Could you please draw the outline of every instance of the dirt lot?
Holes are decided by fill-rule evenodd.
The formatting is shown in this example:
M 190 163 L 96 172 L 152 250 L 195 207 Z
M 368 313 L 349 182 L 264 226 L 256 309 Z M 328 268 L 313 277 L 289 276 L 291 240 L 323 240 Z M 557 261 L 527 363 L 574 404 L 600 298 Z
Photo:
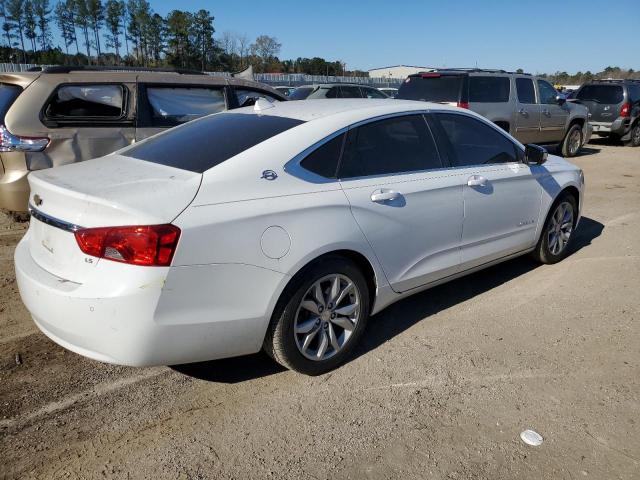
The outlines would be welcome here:
M 363 346 L 351 363 L 329 374 L 312 379 L 280 369 L 262 355 L 174 368 L 131 369 L 100 364 L 65 351 L 36 331 L 19 299 L 13 271 L 12 253 L 26 226 L 3 219 L 0 228 L 0 478 L 183 478 L 262 478 L 579 479 L 638 479 L 640 468 L 640 151 L 595 140 L 576 162 L 584 169 L 588 187 L 583 219 L 577 234 L 572 256 L 556 266 L 540 266 L 523 257 L 399 302 L 373 318 Z M 518 435 L 527 427 L 542 433 L 545 442 L 539 448 L 524 445 Z

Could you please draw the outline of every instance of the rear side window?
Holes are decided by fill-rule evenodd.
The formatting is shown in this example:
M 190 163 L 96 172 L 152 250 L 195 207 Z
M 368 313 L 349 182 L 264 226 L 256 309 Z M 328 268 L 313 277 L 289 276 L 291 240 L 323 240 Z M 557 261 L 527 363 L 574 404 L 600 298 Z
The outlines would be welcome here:
M 148 100 L 152 111 L 151 120 L 152 126 L 169 126 L 181 124 L 209 114 L 217 113 L 226 109 L 224 94 L 222 89 L 173 87 L 169 88 L 163 87 L 148 87 L 146 91 Z
M 463 76 L 447 76 L 427 77 L 418 76 L 414 77 L 408 77 L 401 86 L 396 97 L 399 99 L 416 100 L 436 102 L 459 102 L 463 81 Z
M 389 98 L 384 94 L 378 90 L 374 88 L 371 88 L 361 87 L 362 93 L 364 98 L 369 98 L 380 99 Z
M 576 98 L 580 100 L 589 101 L 593 101 L 605 104 L 617 104 L 623 102 L 623 88 L 619 85 L 586 85 L 577 93 Z
M 526 78 L 516 78 L 516 89 L 519 103 L 524 104 L 534 104 L 536 103 L 534 87 L 532 79 Z
M 491 103 L 508 102 L 510 91 L 510 79 L 507 77 L 473 76 L 469 78 L 469 102 L 486 103 Z
M 9 84 L 5 84 L 1 83 L 0 86 L 0 124 L 4 126 L 4 119 L 6 114 L 13 103 L 15 101 L 22 91 L 21 87 Z
M 169 130 L 123 150 L 122 155 L 159 164 L 201 173 L 260 143 L 304 122 L 300 120 L 277 116 L 231 113 L 222 113 L 200 119 Z
M 410 115 L 383 120 L 363 125 L 349 132 L 340 168 L 340 178 L 347 178 L 393 174 L 438 168 L 442 167 L 436 147 L 430 132 L 422 115 Z
M 454 166 L 463 167 L 467 166 L 513 162 L 517 162 L 517 153 L 515 144 L 497 130 L 467 115 L 439 113 L 435 115 L 445 133 L 445 141 L 451 154 L 451 161 Z
M 344 142 L 345 134 L 341 134 L 319 147 L 306 157 L 301 163 L 304 168 L 325 178 L 336 178 L 338 164 Z
M 125 89 L 124 85 L 102 84 L 84 84 L 82 85 L 64 85 L 57 89 L 45 109 L 45 115 L 50 118 L 61 119 L 80 119 L 84 118 L 117 119 L 122 118 L 125 114 Z

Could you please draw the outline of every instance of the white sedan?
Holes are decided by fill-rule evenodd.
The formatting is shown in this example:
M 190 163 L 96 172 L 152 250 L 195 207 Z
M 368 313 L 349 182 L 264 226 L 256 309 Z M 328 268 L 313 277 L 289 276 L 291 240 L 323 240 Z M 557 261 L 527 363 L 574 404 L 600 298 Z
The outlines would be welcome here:
M 584 180 L 580 169 L 536 146 L 524 147 L 501 129 L 471 111 L 421 102 L 377 100 L 335 100 L 271 104 L 260 99 L 253 107 L 212 115 L 176 128 L 99 159 L 31 173 L 31 225 L 14 253 L 19 291 L 36 324 L 50 339 L 77 353 L 101 361 L 137 366 L 194 362 L 253 353 L 263 349 L 284 366 L 308 374 L 319 374 L 342 364 L 364 334 L 367 318 L 394 302 L 435 285 L 529 252 L 543 263 L 555 263 L 566 256 L 580 215 Z

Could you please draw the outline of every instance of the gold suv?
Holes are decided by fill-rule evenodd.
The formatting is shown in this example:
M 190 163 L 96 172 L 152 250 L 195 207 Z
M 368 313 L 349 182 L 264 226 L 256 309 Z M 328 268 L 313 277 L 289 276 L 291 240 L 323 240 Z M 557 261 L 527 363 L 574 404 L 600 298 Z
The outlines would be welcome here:
M 111 68 L 49 67 L 40 71 L 0 74 L 0 208 L 16 212 L 26 211 L 28 207 L 29 189 L 26 177 L 29 172 L 103 156 L 166 129 L 205 115 L 253 104 L 259 98 L 275 101 L 287 100 L 285 96 L 269 86 L 238 78 L 216 77 L 196 72 L 164 71 L 147 69 L 121 70 Z

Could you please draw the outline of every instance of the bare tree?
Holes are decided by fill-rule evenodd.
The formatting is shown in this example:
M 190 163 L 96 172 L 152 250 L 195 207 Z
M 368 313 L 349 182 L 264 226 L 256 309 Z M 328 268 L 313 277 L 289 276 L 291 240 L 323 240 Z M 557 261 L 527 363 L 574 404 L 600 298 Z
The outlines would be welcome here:
M 242 34 L 237 36 L 238 51 L 240 58 L 240 69 L 242 69 L 246 66 L 244 61 L 248 54 L 250 40 L 246 34 Z

